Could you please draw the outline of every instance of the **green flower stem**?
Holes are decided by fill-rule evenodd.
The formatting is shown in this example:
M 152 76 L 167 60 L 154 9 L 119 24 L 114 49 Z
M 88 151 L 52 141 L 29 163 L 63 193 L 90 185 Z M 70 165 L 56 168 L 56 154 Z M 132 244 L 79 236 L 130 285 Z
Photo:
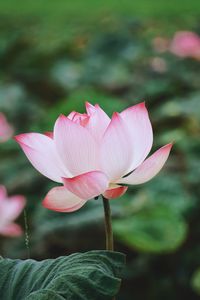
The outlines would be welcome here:
M 104 211 L 105 230 L 106 238 L 106 250 L 113 251 L 114 251 L 113 233 L 112 226 L 111 210 L 109 202 L 109 200 L 102 196 Z M 112 300 L 115 300 L 115 298 L 112 298 Z
M 104 209 L 105 226 L 106 242 L 106 250 L 113 251 L 114 251 L 113 234 L 112 228 L 111 211 L 110 207 L 109 200 L 102 196 Z

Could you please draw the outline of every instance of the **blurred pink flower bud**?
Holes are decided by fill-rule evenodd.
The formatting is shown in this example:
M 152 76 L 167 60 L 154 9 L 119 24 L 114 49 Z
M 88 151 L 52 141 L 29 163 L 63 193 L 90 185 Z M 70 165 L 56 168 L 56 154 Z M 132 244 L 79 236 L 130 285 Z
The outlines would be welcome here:
M 152 41 L 152 45 L 155 51 L 159 53 L 162 53 L 167 51 L 169 47 L 169 40 L 167 38 L 161 37 L 155 37 Z
M 15 219 L 19 216 L 23 209 L 25 205 L 25 199 L 23 196 L 19 195 L 12 196 L 8 197 L 7 194 L 6 189 L 4 186 L 0 186 L 0 235 L 13 237 L 22 235 L 22 230 L 20 226 L 18 224 L 14 223 Z
M 165 59 L 159 57 L 155 57 L 153 58 L 152 58 L 150 62 L 152 69 L 156 72 L 161 73 L 165 73 L 167 70 L 167 64 Z
M 123 195 L 128 188 L 123 185 L 134 184 L 141 184 L 146 182 L 153 178 L 161 169 L 165 163 L 171 150 L 172 144 L 166 145 L 158 150 L 146 159 L 151 149 L 153 141 L 153 135 L 151 123 L 144 102 L 126 109 L 120 113 L 115 112 L 110 120 L 109 116 L 97 104 L 94 106 L 86 102 L 86 109 L 87 113 L 83 114 L 72 112 L 68 117 L 61 115 L 57 120 L 55 124 L 53 134 L 48 132 L 46 134 L 32 133 L 22 134 L 15 137 L 15 138 L 34 167 L 41 173 L 52 180 L 64 184 L 50 190 L 43 202 L 43 204 L 46 208 L 62 212 L 69 212 L 74 211 L 80 208 L 90 199 L 98 196 L 102 194 L 108 199 L 112 199 Z
M 176 55 L 180 57 L 191 57 L 196 59 L 200 59 L 200 38 L 196 33 L 188 31 L 178 31 L 174 36 L 170 46 L 170 51 Z
M 12 127 L 8 122 L 4 114 L 2 113 L 0 113 L 0 142 L 5 142 L 11 138 L 13 134 L 13 129 Z

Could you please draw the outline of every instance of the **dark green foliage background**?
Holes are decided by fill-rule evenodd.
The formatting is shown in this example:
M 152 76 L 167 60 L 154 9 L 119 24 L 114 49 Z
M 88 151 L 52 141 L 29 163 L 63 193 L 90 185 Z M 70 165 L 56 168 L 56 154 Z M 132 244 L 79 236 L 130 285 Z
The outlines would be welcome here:
M 134 4 L 130 1 L 125 1 L 123 5 L 116 5 L 113 0 L 99 8 L 95 1 L 89 1 L 86 7 L 79 1 L 73 3 L 46 1 L 31 2 L 9 0 L 0 3 L 0 110 L 6 114 L 18 133 L 34 131 L 39 132 L 52 130 L 54 122 L 60 113 L 68 113 L 72 110 L 84 111 L 84 101 L 88 100 L 94 103 L 98 103 L 111 115 L 113 111 L 120 111 L 129 106 L 145 100 L 149 110 L 154 130 L 154 149 L 171 141 L 176 141 L 172 153 L 165 167 L 159 175 L 150 182 L 140 186 L 131 187 L 126 195 L 120 199 L 111 201 L 113 213 L 116 250 L 127 253 L 127 262 L 122 287 L 118 299 L 125 300 L 157 300 L 198 299 L 200 292 L 200 165 L 200 62 L 192 59 L 180 59 L 169 53 L 156 53 L 152 46 L 152 39 L 157 36 L 171 38 L 176 30 L 193 30 L 200 34 L 199 20 L 200 6 L 198 1 L 183 1 L 180 8 L 180 0 L 173 1 L 173 5 L 164 1 L 140 1 Z M 25 194 L 28 200 L 26 211 L 28 226 L 29 250 L 26 249 L 25 237 L 18 239 L 1 239 L 0 247 L 2 255 L 12 258 L 26 258 L 30 250 L 30 258 L 37 259 L 53 258 L 79 251 L 87 251 L 95 249 L 104 249 L 104 234 L 102 206 L 100 201 L 91 201 L 79 211 L 71 214 L 62 214 L 46 210 L 41 206 L 41 202 L 48 190 L 55 185 L 35 171 L 14 141 L 10 141 L 0 146 L 0 182 L 7 186 L 10 194 L 17 193 Z M 165 72 L 158 72 L 153 69 L 151 62 L 156 57 L 164 59 L 167 67 Z M 24 226 L 23 214 L 18 221 Z

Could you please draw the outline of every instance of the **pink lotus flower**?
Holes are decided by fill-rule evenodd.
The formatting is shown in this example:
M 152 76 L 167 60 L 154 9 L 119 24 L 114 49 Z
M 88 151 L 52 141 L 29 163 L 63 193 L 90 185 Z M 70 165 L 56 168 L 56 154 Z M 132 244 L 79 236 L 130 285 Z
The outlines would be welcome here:
M 170 51 L 176 55 L 180 57 L 192 57 L 198 59 L 200 59 L 200 38 L 196 33 L 188 31 L 180 31 L 176 33 L 171 43 L 170 47 Z
M 19 236 L 22 234 L 22 230 L 20 226 L 18 224 L 14 223 L 14 220 L 19 216 L 23 209 L 25 205 L 25 199 L 23 196 L 19 195 L 8 197 L 7 194 L 6 190 L 4 186 L 0 186 L 0 235 L 15 237 L 13 236 Z
M 3 113 L 0 113 L 0 142 L 5 142 L 11 138 L 13 134 L 13 129 L 9 123 L 8 123 L 6 118 Z
M 101 194 L 108 199 L 116 198 L 125 193 L 128 187 L 122 185 L 127 184 L 139 184 L 147 182 L 157 174 L 162 168 L 168 157 L 172 144 L 165 145 L 145 160 L 151 149 L 153 140 L 152 126 L 144 103 L 133 106 L 120 113 L 115 112 L 110 120 L 109 116 L 97 105 L 94 106 L 86 102 L 86 109 L 87 113 L 83 114 L 75 112 L 70 113 L 68 117 L 61 115 L 57 120 L 55 124 L 53 133 L 47 133 L 46 135 L 35 133 L 22 134 L 15 137 L 15 138 L 34 167 L 41 173 L 52 180 L 64 184 L 50 190 L 43 202 L 44 206 L 49 209 L 62 212 L 69 212 L 77 210 L 84 205 L 86 201 Z

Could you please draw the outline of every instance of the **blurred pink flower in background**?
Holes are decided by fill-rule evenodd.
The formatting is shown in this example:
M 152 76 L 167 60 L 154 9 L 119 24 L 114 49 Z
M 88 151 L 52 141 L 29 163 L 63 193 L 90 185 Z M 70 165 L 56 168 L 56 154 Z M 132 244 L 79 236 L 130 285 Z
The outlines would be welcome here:
M 18 236 L 20 236 L 23 232 L 21 228 L 18 224 L 14 223 L 15 219 L 20 215 L 25 205 L 25 198 L 21 195 L 16 195 L 8 197 L 5 186 L 0 186 L 0 235 L 13 237 Z
M 8 122 L 4 114 L 2 113 L 0 113 L 0 142 L 5 142 L 11 138 L 13 134 L 13 129 L 12 127 Z
M 128 187 L 123 184 L 141 184 L 146 182 L 153 178 L 161 169 L 165 163 L 171 150 L 172 144 L 165 145 L 148 158 L 146 158 L 152 148 L 153 138 L 152 126 L 144 102 L 126 109 L 120 113 L 115 112 L 110 120 L 108 116 L 97 104 L 94 106 L 86 102 L 86 109 L 87 113 L 82 114 L 75 112 L 70 113 L 68 117 L 61 115 L 57 120 L 55 124 L 53 133 L 42 134 L 36 133 L 30 133 L 18 135 L 15 138 L 34 167 L 41 173 L 52 180 L 64 184 L 50 190 L 43 202 L 43 204 L 46 208 L 62 212 L 69 212 L 77 210 L 85 204 L 87 200 L 98 196 L 102 194 L 108 199 L 116 198 L 125 193 Z
M 188 31 L 178 31 L 180 32 L 176 32 L 171 43 L 170 48 L 169 48 L 172 53 L 180 57 L 191 57 L 196 59 L 200 59 L 200 38 L 196 33 Z

